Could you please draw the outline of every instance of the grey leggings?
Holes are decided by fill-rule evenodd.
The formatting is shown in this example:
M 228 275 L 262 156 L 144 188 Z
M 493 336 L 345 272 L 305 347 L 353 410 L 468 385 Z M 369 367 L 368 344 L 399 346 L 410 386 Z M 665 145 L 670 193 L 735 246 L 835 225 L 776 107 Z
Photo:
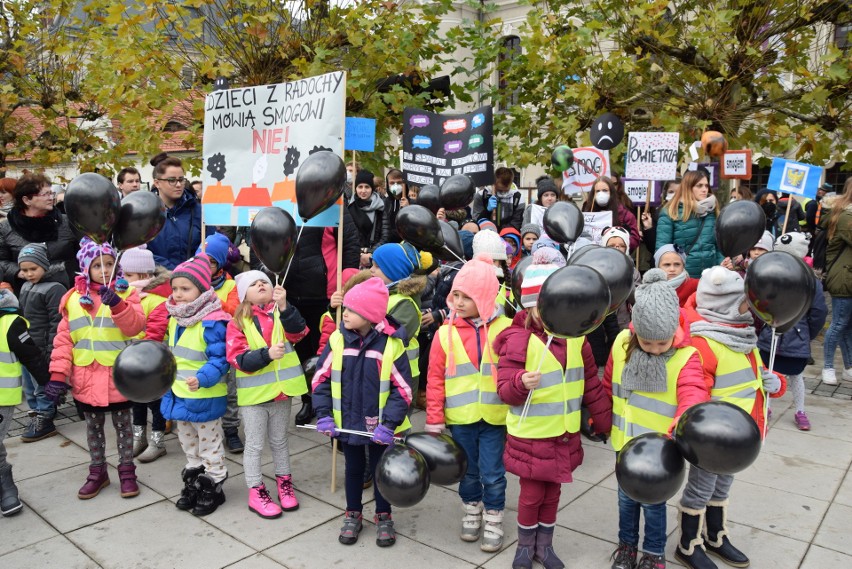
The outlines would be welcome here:
M 273 457 L 275 476 L 290 475 L 289 445 L 287 435 L 287 429 L 290 417 L 292 398 L 281 401 L 273 401 L 261 404 L 240 407 L 240 413 L 245 435 L 245 448 L 243 456 L 243 461 L 246 483 L 249 488 L 262 484 L 261 465 L 261 456 L 265 440 L 269 442 Z
M 681 506 L 695 510 L 703 510 L 709 502 L 720 502 L 727 499 L 734 479 L 734 475 L 718 475 L 709 472 L 690 464 L 688 480 L 681 499 Z

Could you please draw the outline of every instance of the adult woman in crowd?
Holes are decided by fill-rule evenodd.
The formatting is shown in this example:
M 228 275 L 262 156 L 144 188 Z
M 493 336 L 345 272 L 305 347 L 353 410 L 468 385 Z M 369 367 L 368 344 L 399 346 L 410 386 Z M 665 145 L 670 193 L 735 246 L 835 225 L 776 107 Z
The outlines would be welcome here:
M 641 240 L 635 215 L 624 204 L 618 188 L 610 178 L 602 176 L 597 178 L 592 187 L 592 191 L 588 194 L 583 207 L 583 211 L 593 212 L 608 211 L 613 212 L 612 226 L 619 226 L 626 229 L 630 236 L 629 250 L 633 251 L 640 244 Z
M 18 256 L 22 248 L 29 243 L 45 243 L 51 265 L 62 265 L 62 270 L 57 272 L 55 279 L 67 288 L 73 283 L 78 267 L 75 256 L 79 238 L 75 236 L 66 216 L 54 209 L 54 194 L 49 180 L 42 174 L 26 174 L 19 179 L 15 187 L 15 201 L 6 218 L 0 221 L 0 270 L 2 270 L 2 280 L 11 283 L 17 295 L 23 283 L 18 277 Z
M 753 195 L 751 191 L 748 187 L 741 185 L 737 185 L 739 186 L 732 187 L 730 193 L 730 201 L 732 202 L 740 200 L 749 201 L 753 200 Z
M 715 232 L 715 223 L 720 209 L 715 197 L 710 192 L 709 179 L 704 171 L 689 171 L 684 175 L 679 188 L 672 200 L 661 211 L 657 226 L 656 243 L 657 250 L 666 245 L 674 245 L 680 247 L 686 257 L 685 266 L 690 277 L 699 278 L 704 269 L 720 264 L 723 257 L 716 247 Z
M 526 225 L 532 223 L 543 227 L 543 220 L 544 212 L 561 198 L 562 194 L 561 190 L 550 176 L 545 175 L 536 179 L 537 195 L 537 199 L 534 203 L 527 206 L 524 213 L 523 224 Z
M 15 191 L 17 180 L 13 178 L 2 178 L 0 181 L 0 218 L 6 218 L 14 205 Z
M 367 170 L 360 170 L 355 177 L 354 190 L 348 208 L 350 214 L 358 230 L 358 235 L 360 251 L 360 268 L 368 268 L 371 264 L 372 250 L 381 242 L 383 227 L 383 221 L 385 202 L 375 189 L 373 179 L 373 173 Z
M 831 323 L 824 336 L 824 368 L 822 374 L 822 382 L 831 385 L 838 383 L 834 367 L 834 358 L 838 344 L 840 345 L 844 370 L 842 374 L 843 379 L 852 380 L 852 176 L 845 181 L 843 194 L 835 197 L 825 196 L 822 201 L 822 213 L 819 226 L 827 232 L 825 289 L 831 296 L 832 307 L 831 314 Z

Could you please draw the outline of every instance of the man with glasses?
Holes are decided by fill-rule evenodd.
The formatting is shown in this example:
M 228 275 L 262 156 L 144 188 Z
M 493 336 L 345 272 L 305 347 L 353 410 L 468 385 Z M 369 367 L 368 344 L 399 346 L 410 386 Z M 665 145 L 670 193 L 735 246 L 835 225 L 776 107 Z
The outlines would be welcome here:
M 123 198 L 131 193 L 139 190 L 141 186 L 141 176 L 138 170 L 132 167 L 126 167 L 119 172 L 117 177 L 118 187 L 121 193 Z
M 201 205 L 194 192 L 187 186 L 181 161 L 177 157 L 157 156 L 154 164 L 154 186 L 166 209 L 167 219 L 163 228 L 154 240 L 147 245 L 154 255 L 156 263 L 172 270 L 179 264 L 191 258 L 201 243 Z

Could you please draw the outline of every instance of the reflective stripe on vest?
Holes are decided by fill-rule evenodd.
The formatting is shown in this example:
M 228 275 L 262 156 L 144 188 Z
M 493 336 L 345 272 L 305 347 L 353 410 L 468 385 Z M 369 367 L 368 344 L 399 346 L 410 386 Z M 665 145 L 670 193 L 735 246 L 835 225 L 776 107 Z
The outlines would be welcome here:
M 637 436 L 648 432 L 666 433 L 671 425 L 677 410 L 677 383 L 680 372 L 696 349 L 692 347 L 678 348 L 666 363 L 667 377 L 667 391 L 657 393 L 629 391 L 622 388 L 622 374 L 625 364 L 626 346 L 630 338 L 630 330 L 624 330 L 616 337 L 612 351 L 613 368 L 612 377 L 613 412 L 611 439 L 614 450 L 619 451 L 628 441 Z
M 224 306 L 227 301 L 228 297 L 231 292 L 236 286 L 235 280 L 231 279 L 226 279 L 220 288 L 215 290 L 216 295 L 220 300 L 224 308 Z
M 445 420 L 447 424 L 472 424 L 482 420 L 494 425 L 505 425 L 509 408 L 497 395 L 496 381 L 493 374 L 492 361 L 496 366 L 497 356 L 492 347 L 497 336 L 511 324 L 511 320 L 504 316 L 500 316 L 488 323 L 487 345 L 481 346 L 482 356 L 479 370 L 470 360 L 457 329 L 449 324 L 442 325 L 438 331 L 438 338 L 446 355 L 445 400 L 444 406 Z M 449 374 L 450 341 L 456 366 L 454 375 Z M 478 328 L 475 333 L 479 334 Z
M 547 350 L 541 370 L 542 375 L 540 385 L 534 390 L 526 418 L 522 424 L 520 420 L 524 405 L 512 406 L 506 420 L 507 431 L 514 436 L 533 439 L 539 439 L 559 436 L 566 432 L 575 433 L 580 430 L 581 418 L 581 404 L 584 391 L 584 369 L 582 355 L 584 337 L 566 339 L 568 368 L 563 371 L 563 367 L 551 351 Z M 526 370 L 537 369 L 545 349 L 545 345 L 536 335 L 530 335 L 526 357 Z
M 332 410 L 335 423 L 338 428 L 342 428 L 342 403 L 341 398 L 342 390 L 341 386 L 343 355 L 345 345 L 343 337 L 339 330 L 335 330 L 329 338 L 328 342 L 331 352 L 332 359 L 331 378 Z M 389 337 L 379 363 L 380 373 L 379 396 L 379 411 L 378 424 L 382 424 L 383 411 L 390 393 L 391 384 L 390 377 L 394 362 L 406 350 L 401 340 Z M 406 415 L 402 424 L 395 429 L 395 433 L 399 433 L 411 428 L 411 423 Z
M 87 366 L 96 361 L 103 366 L 112 367 L 120 351 L 129 344 L 132 338 L 125 336 L 114 322 L 109 307 L 102 303 L 94 318 L 80 305 L 80 294 L 75 291 L 69 296 L 66 304 L 70 335 L 73 343 L 72 356 L 74 366 L 82 367 Z M 130 286 L 127 291 L 117 293 L 122 299 L 126 299 L 134 289 Z
M 204 328 L 200 322 L 184 329 L 180 339 L 176 342 L 177 321 L 170 318 L 168 330 L 168 344 L 176 360 L 177 370 L 176 378 L 172 386 L 172 390 L 176 396 L 188 399 L 197 399 L 223 397 L 227 395 L 226 373 L 221 376 L 218 383 L 211 387 L 201 387 L 195 391 L 190 391 L 186 385 L 186 379 L 194 377 L 207 361 L 206 351 L 206 344 L 203 337 Z
M 10 350 L 7 338 L 9 330 L 16 318 L 23 318 L 15 314 L 3 314 L 0 318 L 0 406 L 13 406 L 22 403 L 22 366 L 14 353 Z
M 149 293 L 140 301 L 146 320 L 146 322 L 151 313 L 158 307 L 167 301 L 166 298 L 156 294 Z M 147 333 L 147 330 L 143 330 L 135 338 L 144 339 Z
M 237 369 L 236 374 L 237 397 L 239 406 L 255 405 L 273 400 L 282 393 L 290 397 L 304 394 L 308 391 L 302 368 L 298 356 L 290 342 L 286 340 L 280 319 L 275 318 L 273 323 L 272 342 L 277 344 L 280 338 L 284 341 L 285 353 L 281 359 L 273 361 L 265 367 L 255 373 L 247 373 Z M 247 340 L 248 345 L 251 350 L 257 350 L 268 346 L 262 335 L 254 324 L 253 319 L 246 319 L 242 320 L 242 328 Z
M 422 319 L 422 314 L 419 308 L 412 298 L 398 293 L 394 293 L 389 297 L 387 314 L 390 314 L 393 308 L 401 302 L 406 301 L 410 302 L 417 312 L 418 316 L 418 329 L 412 333 L 412 331 L 406 330 L 409 339 L 406 347 L 406 351 L 411 371 L 412 379 L 416 381 L 420 377 L 419 366 L 419 342 L 418 337 L 420 330 L 420 323 Z
M 746 354 L 733 351 L 722 344 L 708 338 L 704 338 L 716 357 L 717 363 L 714 386 L 711 390 L 711 400 L 718 400 L 730 402 L 751 414 L 755 404 L 757 390 L 762 388 L 762 381 L 755 373 L 751 363 Z M 756 348 L 753 353 L 758 370 L 762 367 L 762 361 Z

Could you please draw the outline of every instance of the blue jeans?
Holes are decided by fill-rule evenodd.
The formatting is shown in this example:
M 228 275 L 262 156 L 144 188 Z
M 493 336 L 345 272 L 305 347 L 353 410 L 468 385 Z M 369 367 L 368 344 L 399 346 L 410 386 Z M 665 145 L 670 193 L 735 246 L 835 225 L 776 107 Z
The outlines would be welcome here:
M 846 368 L 852 368 L 852 298 L 842 298 L 832 297 L 832 306 L 831 323 L 824 337 L 824 368 L 833 369 L 834 357 L 838 343 L 840 345 L 843 363 Z
M 618 541 L 638 548 L 639 538 L 640 508 L 644 513 L 645 521 L 643 546 L 642 551 L 652 555 L 664 556 L 667 534 L 666 504 L 642 504 L 631 499 L 619 487 L 618 492 L 619 520 Z
M 22 367 L 22 376 L 23 392 L 27 403 L 30 409 L 48 418 L 52 419 L 56 414 L 56 406 L 44 393 L 43 387 L 38 384 L 25 367 Z
M 459 494 L 464 503 L 483 501 L 486 510 L 496 510 L 501 511 L 505 509 L 506 472 L 503 460 L 506 432 L 505 426 L 496 426 L 482 421 L 473 424 L 449 426 L 453 438 L 464 450 L 468 459 L 467 471 L 459 486 Z

